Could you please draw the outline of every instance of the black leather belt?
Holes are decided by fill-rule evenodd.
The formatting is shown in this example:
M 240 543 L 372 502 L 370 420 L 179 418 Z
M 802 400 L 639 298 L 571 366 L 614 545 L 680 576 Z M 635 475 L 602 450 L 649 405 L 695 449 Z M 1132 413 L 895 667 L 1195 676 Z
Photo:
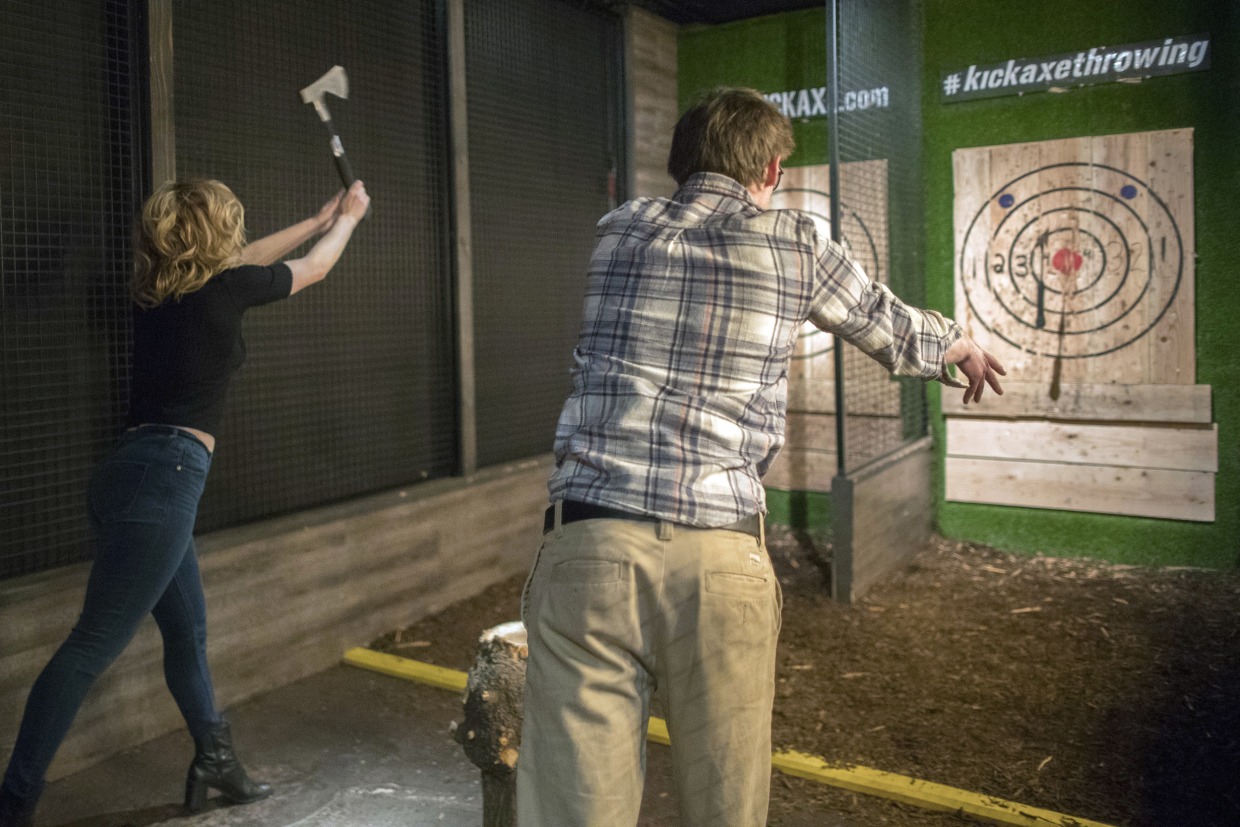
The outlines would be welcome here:
M 562 505 L 561 525 L 583 520 L 596 519 L 620 519 L 656 523 L 662 521 L 658 517 L 631 512 L 620 509 L 574 501 L 565 500 Z M 758 513 L 729 524 L 714 529 L 735 531 L 759 538 L 762 533 L 761 517 Z M 555 518 L 555 508 L 553 504 L 545 511 L 543 533 L 553 530 Z M 684 526 L 688 528 L 697 528 L 692 526 Z

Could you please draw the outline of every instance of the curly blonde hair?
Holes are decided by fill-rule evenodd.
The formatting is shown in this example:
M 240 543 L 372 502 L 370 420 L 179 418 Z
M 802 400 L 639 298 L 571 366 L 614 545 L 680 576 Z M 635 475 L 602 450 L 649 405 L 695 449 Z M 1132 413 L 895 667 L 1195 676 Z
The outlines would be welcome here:
M 136 265 L 130 288 L 132 299 L 142 307 L 155 307 L 170 297 L 176 300 L 202 287 L 214 275 L 238 262 L 240 252 L 245 243 L 244 208 L 231 190 L 221 182 L 206 178 L 164 183 L 146 200 L 136 227 L 134 248 Z

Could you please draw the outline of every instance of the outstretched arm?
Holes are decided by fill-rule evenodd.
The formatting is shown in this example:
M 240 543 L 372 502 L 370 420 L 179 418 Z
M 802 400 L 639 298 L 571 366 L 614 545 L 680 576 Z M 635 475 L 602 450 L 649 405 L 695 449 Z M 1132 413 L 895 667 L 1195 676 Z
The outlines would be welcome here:
M 361 181 L 356 181 L 344 195 L 340 203 L 339 212 L 329 230 L 315 243 L 306 256 L 286 262 L 292 272 L 293 282 L 290 295 L 295 294 L 309 285 L 322 280 L 337 262 L 358 223 L 366 213 L 370 200 Z
M 1003 394 L 997 377 L 1006 373 L 998 361 L 979 346 L 955 323 L 935 311 L 918 309 L 905 304 L 885 286 L 871 281 L 858 264 L 837 244 L 820 238 L 817 265 L 817 302 L 810 319 L 817 326 L 850 342 L 895 374 L 939 380 L 951 387 L 966 388 L 965 403 L 980 400 L 985 385 L 989 384 L 997 394 Z M 969 381 L 967 385 L 953 378 L 947 369 L 954 363 Z
M 252 242 L 242 249 L 240 256 L 244 264 L 269 265 L 281 260 L 287 254 L 305 242 L 329 229 L 332 225 L 344 193 L 340 191 L 331 199 L 322 206 L 316 215 Z

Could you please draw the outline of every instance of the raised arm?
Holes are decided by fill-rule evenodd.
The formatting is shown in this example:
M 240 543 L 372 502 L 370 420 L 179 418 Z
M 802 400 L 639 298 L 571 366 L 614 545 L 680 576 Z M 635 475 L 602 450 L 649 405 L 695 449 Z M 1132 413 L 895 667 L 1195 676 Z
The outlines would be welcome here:
M 356 181 L 344 195 L 340 203 L 339 212 L 330 228 L 313 246 L 306 256 L 286 262 L 292 272 L 293 282 L 290 295 L 295 294 L 306 287 L 323 279 L 339 259 L 357 224 L 366 213 L 370 200 L 361 181 Z
M 344 192 L 340 192 L 322 206 L 316 215 L 250 243 L 240 252 L 242 262 L 248 264 L 269 265 L 281 260 L 290 252 L 305 242 L 329 229 L 334 221 Z

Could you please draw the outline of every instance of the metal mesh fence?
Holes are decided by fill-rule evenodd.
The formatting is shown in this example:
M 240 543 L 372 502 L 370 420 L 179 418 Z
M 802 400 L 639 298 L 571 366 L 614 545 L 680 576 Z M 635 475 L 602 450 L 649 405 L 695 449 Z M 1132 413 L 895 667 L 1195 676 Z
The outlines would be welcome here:
M 619 19 L 563 0 L 470 0 L 465 7 L 474 287 L 478 462 L 483 466 L 550 452 L 559 409 L 571 387 L 569 371 L 596 222 L 612 205 L 620 129 L 616 114 L 620 45 Z
M 879 262 L 874 278 L 888 284 L 905 302 L 922 307 L 925 299 L 921 153 L 919 8 L 917 3 L 874 2 L 870 0 L 838 0 L 839 112 L 835 136 L 841 168 L 840 181 L 841 226 L 854 244 L 867 245 L 863 260 L 871 256 Z M 845 428 L 841 467 L 849 472 L 927 433 L 926 388 L 919 379 L 891 379 L 884 370 L 852 347 L 843 348 L 845 403 Z M 882 216 L 886 221 L 866 221 L 871 216 Z
M 449 256 L 445 33 L 440 4 L 431 0 L 395 4 L 378 0 L 337 0 L 311 3 L 224 1 L 175 4 L 173 19 L 176 144 L 178 176 L 203 175 L 225 181 L 246 205 L 250 238 L 257 238 L 310 215 L 340 186 L 327 146 L 327 132 L 297 92 L 336 63 L 347 68 L 350 99 L 326 99 L 356 175 L 366 182 L 374 205 L 329 279 L 290 300 L 249 312 L 243 328 L 250 356 L 233 384 L 212 473 L 199 513 L 202 531 L 452 473 L 456 465 L 455 365 Z
M 112 1 L 47 4 L 38 0 L 7 0 L 0 9 L 0 70 L 5 76 L 0 116 L 0 288 L 0 578 L 76 561 L 89 554 L 84 498 L 89 472 L 120 426 L 128 389 L 129 307 L 126 286 L 129 270 L 129 223 L 141 197 L 140 88 L 130 47 L 134 23 L 129 2 Z

